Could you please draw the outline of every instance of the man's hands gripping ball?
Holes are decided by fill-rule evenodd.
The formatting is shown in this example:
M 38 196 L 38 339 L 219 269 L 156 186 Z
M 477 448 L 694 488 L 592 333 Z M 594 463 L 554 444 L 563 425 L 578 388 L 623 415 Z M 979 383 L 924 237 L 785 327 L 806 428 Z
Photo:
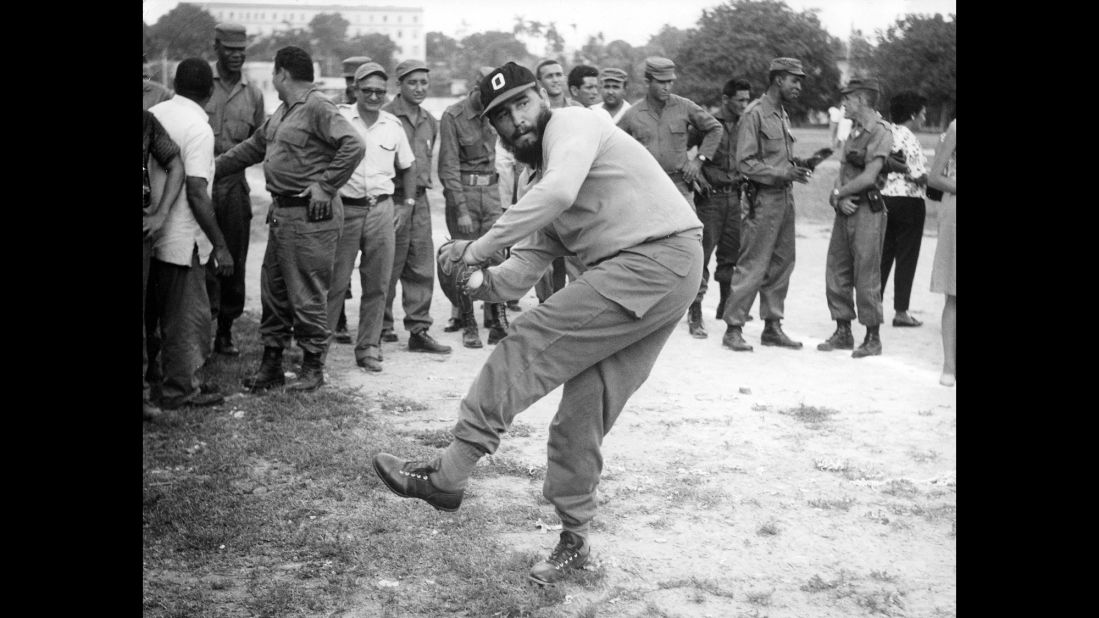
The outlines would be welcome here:
M 439 247 L 437 255 L 437 274 L 441 288 L 450 302 L 456 306 L 460 306 L 460 297 L 466 294 L 466 286 L 471 275 L 479 270 L 479 266 L 466 264 L 463 260 L 463 256 L 471 240 L 448 240 Z

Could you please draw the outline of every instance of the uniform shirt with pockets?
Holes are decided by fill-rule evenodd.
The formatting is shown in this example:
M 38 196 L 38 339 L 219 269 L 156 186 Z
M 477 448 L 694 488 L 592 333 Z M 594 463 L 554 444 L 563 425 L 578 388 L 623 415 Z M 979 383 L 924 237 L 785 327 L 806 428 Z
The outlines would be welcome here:
M 789 185 L 786 175 L 788 169 L 792 167 L 793 145 L 796 140 L 790 132 L 788 115 L 776 99 L 769 93 L 762 95 L 757 104 L 745 111 L 738 124 L 736 143 L 736 153 L 737 169 L 741 174 L 754 182 L 769 186 L 782 187 Z
M 214 137 L 204 109 L 191 99 L 177 94 L 171 99 L 154 106 L 149 110 L 163 126 L 169 137 L 179 146 L 186 177 L 204 179 L 209 183 L 214 174 Z M 183 189 L 170 209 L 163 228 L 154 245 L 154 257 L 163 262 L 187 267 L 191 267 L 193 254 L 197 244 L 200 264 L 206 264 L 213 246 L 199 225 L 189 202 L 186 188 Z M 154 200 L 158 199 L 163 190 L 167 174 L 163 168 L 152 166 L 150 172 Z
M 495 147 L 497 135 L 488 118 L 479 118 L 473 107 L 471 99 L 467 97 L 445 109 L 440 122 L 440 147 L 438 165 L 439 178 L 447 195 L 448 203 L 457 208 L 459 215 L 470 216 L 466 207 L 461 173 L 495 174 Z
M 884 158 L 889 156 L 893 146 L 893 133 L 885 121 L 875 113 L 876 117 L 867 127 L 857 127 L 853 129 L 849 138 L 845 143 L 841 161 L 840 178 L 841 185 L 849 182 L 862 173 L 867 165 L 874 159 L 878 157 Z M 852 160 L 860 162 L 860 165 L 852 164 Z M 885 174 L 879 174 L 879 178 Z
M 719 144 L 714 153 L 713 158 L 703 163 L 703 173 L 707 181 L 714 187 L 720 187 L 736 183 L 739 179 L 739 175 L 736 169 L 735 146 L 737 119 L 723 106 L 713 115 L 721 124 L 723 130 Z M 701 143 L 703 136 L 700 132 L 692 128 L 689 135 L 688 147 L 695 146 Z
M 288 103 L 284 101 L 252 136 L 217 158 L 217 175 L 231 174 L 263 160 L 266 180 L 266 189 L 273 194 L 298 195 L 315 182 L 330 196 L 334 196 L 347 181 L 364 156 L 365 148 L 357 132 L 339 112 L 333 102 L 325 97 L 316 89 L 310 89 Z
M 659 115 L 650 107 L 650 100 L 646 97 L 628 109 L 616 125 L 636 139 L 655 157 L 667 174 L 681 172 L 687 161 L 688 128 L 692 127 L 705 134 L 698 153 L 712 160 L 721 138 L 721 124 L 711 115 L 691 100 L 671 93 Z
M 416 184 L 417 188 L 431 188 L 431 164 L 433 149 L 438 133 L 438 122 L 424 107 L 419 107 L 417 120 L 414 125 L 411 119 L 414 106 L 399 93 L 393 100 L 383 106 L 382 110 L 390 113 L 400 119 L 415 158 L 415 164 Z
M 397 117 L 383 110 L 373 124 L 368 127 L 359 114 L 357 105 L 340 104 L 338 107 L 341 114 L 351 123 L 366 145 L 366 153 L 363 160 L 355 169 L 351 177 L 341 190 L 340 194 L 352 198 L 375 197 L 382 195 L 391 195 L 394 191 L 395 162 L 397 168 L 404 170 L 412 166 L 415 160 L 414 155 L 401 122 Z
M 265 118 L 265 111 L 262 92 L 254 85 L 249 83 L 243 74 L 237 82 L 230 85 L 215 68 L 213 93 L 205 108 L 215 137 L 215 155 L 223 154 L 250 137 L 262 124 Z

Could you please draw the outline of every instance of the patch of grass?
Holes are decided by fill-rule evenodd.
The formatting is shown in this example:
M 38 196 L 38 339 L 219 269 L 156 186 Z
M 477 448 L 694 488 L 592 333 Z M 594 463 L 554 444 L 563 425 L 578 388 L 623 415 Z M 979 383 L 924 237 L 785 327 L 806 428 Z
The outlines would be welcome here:
M 435 448 L 446 448 L 454 438 L 452 433 L 448 430 L 440 430 L 426 430 L 411 432 L 407 433 L 413 440 L 422 445 Z
M 473 477 L 489 475 L 503 475 L 536 480 L 544 480 L 547 468 L 543 465 L 530 465 L 509 458 L 490 455 L 483 458 L 481 464 L 474 468 Z
M 808 504 L 813 507 L 824 510 L 837 510 L 848 511 L 856 502 L 855 498 L 846 496 L 839 499 L 832 499 L 820 498 L 809 500 Z
M 605 571 L 600 567 L 583 570 L 556 588 L 534 589 L 526 578 L 530 566 L 545 556 L 515 551 L 495 540 L 494 531 L 516 527 L 515 521 L 535 520 L 541 511 L 526 494 L 511 500 L 473 500 L 455 514 L 441 514 L 419 501 L 399 499 L 383 487 L 370 468 L 370 456 L 381 450 L 416 458 L 434 456 L 441 433 L 421 432 L 418 442 L 378 421 L 368 410 L 396 412 L 427 408 L 412 400 L 386 394 L 376 399 L 328 386 L 314 393 L 292 394 L 278 388 L 263 395 L 235 395 L 224 405 L 198 413 L 192 410 L 166 412 L 163 421 L 143 425 L 143 608 L 146 616 L 329 615 L 354 609 L 368 615 L 411 615 L 528 616 L 554 610 L 571 593 L 602 588 Z M 235 333 L 242 355 L 234 359 L 219 356 L 207 369 L 211 380 L 229 384 L 256 369 L 261 351 L 253 317 L 245 315 Z M 505 466 L 483 473 L 504 474 Z
M 757 530 L 757 535 L 762 536 L 776 536 L 781 532 L 776 521 L 772 519 L 762 524 Z
M 710 579 L 704 579 L 693 577 L 664 581 L 657 584 L 658 589 L 664 590 L 668 589 L 689 588 L 698 590 L 714 596 L 729 598 L 735 598 L 734 592 L 720 585 L 717 581 Z
M 872 570 L 869 575 L 871 579 L 878 581 L 889 583 L 897 583 L 899 576 L 884 571 Z
M 781 410 L 780 414 L 791 416 L 797 420 L 806 424 L 812 429 L 818 429 L 829 420 L 831 416 L 839 414 L 838 410 L 823 407 L 811 406 L 807 406 L 800 403 L 797 407 Z
M 905 607 L 902 597 L 903 597 L 903 592 L 884 590 L 879 591 L 858 593 L 855 597 L 856 604 L 865 609 L 871 614 L 879 614 L 887 616 L 903 616 Z
M 939 453 L 933 450 L 921 451 L 914 449 L 910 449 L 908 454 L 912 459 L 918 463 L 923 463 L 936 461 L 940 457 Z
M 919 496 L 921 492 L 914 483 L 906 479 L 895 479 L 889 481 L 882 490 L 882 493 L 903 498 L 913 498 Z
M 827 580 L 816 574 L 808 580 L 806 584 L 800 586 L 800 590 L 812 593 L 817 593 L 825 591 L 833 591 L 850 585 L 851 580 L 847 571 L 841 569 L 836 579 Z
M 428 409 L 428 406 L 422 402 L 399 395 L 392 394 L 388 391 L 383 391 L 377 395 L 376 405 L 382 412 L 400 414 L 406 413 L 412 411 L 420 411 Z

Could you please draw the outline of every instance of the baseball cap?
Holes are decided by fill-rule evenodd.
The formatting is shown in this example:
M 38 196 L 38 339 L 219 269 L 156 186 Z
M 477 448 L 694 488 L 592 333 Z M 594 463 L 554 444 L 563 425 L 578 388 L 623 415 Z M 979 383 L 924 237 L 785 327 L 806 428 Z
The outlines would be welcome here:
M 479 117 L 483 117 L 496 107 L 502 104 L 515 95 L 536 85 L 534 74 L 527 68 L 510 61 L 493 70 L 480 81 L 479 87 L 480 101 L 483 108 Z

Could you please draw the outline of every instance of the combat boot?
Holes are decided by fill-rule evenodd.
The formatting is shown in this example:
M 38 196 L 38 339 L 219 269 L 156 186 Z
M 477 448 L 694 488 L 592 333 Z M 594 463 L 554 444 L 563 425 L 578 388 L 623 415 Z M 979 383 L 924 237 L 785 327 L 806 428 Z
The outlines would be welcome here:
M 239 356 L 240 352 L 238 348 L 233 344 L 231 333 L 231 326 L 223 325 L 219 324 L 215 338 L 214 345 L 215 352 L 226 356 Z
M 850 320 L 837 320 L 837 329 L 828 339 L 817 346 L 817 349 L 821 351 L 829 351 L 843 349 L 848 350 L 852 350 L 854 346 Z
M 700 301 L 696 301 L 690 305 L 688 312 L 688 318 L 689 332 L 692 337 L 700 339 L 708 338 L 708 334 L 702 321 L 701 308 Z
M 275 386 L 281 386 L 286 382 L 282 367 L 283 348 L 267 346 L 264 351 L 261 364 L 256 374 L 242 381 L 244 386 L 252 391 L 260 391 Z
M 540 585 L 552 585 L 565 578 L 571 571 L 578 570 L 586 564 L 590 554 L 590 546 L 583 538 L 568 530 L 562 530 L 559 542 L 552 552 L 548 559 L 534 565 L 529 574 L 529 578 Z
M 868 356 L 878 355 L 882 355 L 882 346 L 879 334 L 879 325 L 867 326 L 867 332 L 864 340 L 860 346 L 852 354 L 852 358 L 860 358 Z
M 482 348 L 483 345 L 479 337 L 479 333 L 475 313 L 471 312 L 463 312 L 461 318 L 463 326 L 463 336 L 462 334 L 463 345 L 468 348 Z
M 715 315 L 715 319 L 723 319 L 725 307 L 727 302 L 730 291 L 730 282 L 719 282 L 719 301 Z
M 735 351 L 752 351 L 754 348 L 743 339 L 741 326 L 733 326 L 729 325 L 723 338 L 722 345 Z
M 803 342 L 794 341 L 785 334 L 781 327 L 780 321 L 776 319 L 770 319 L 765 321 L 765 328 L 761 337 L 761 343 L 766 346 L 777 346 L 795 349 L 799 349 L 803 346 Z
M 492 321 L 488 336 L 488 344 L 495 344 L 507 336 L 508 323 L 507 312 L 507 307 L 505 303 L 491 303 Z
M 301 369 L 296 380 L 286 387 L 288 391 L 306 392 L 315 390 L 324 384 L 324 373 L 323 375 L 324 364 L 321 358 L 321 354 L 304 351 Z

